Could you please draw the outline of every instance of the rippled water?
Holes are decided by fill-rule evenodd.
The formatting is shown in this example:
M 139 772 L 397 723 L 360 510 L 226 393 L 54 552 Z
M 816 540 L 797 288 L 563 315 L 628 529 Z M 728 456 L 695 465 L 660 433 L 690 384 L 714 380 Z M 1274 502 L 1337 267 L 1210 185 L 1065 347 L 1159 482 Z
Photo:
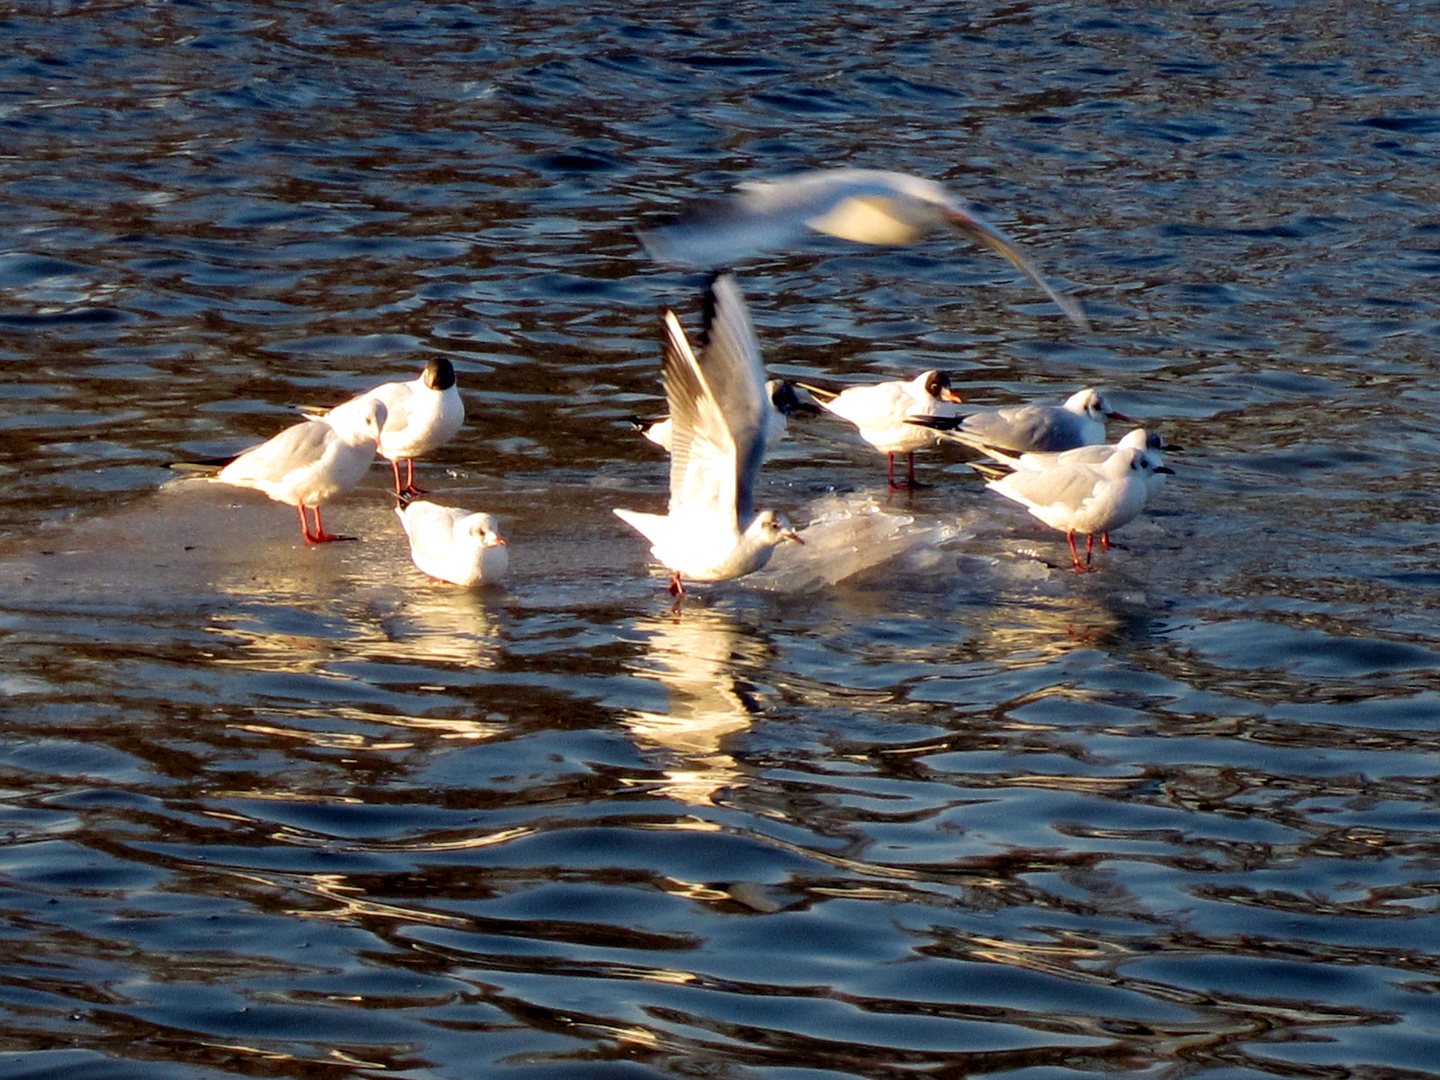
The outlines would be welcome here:
M 1440 172 L 1440 24 L 1429 5 L 1242 4 L 1208 11 L 1059 3 L 301 5 L 53 3 L 8 7 L 0 56 L 0 732 L 0 1077 L 960 1077 L 986 1074 L 1366 1078 L 1440 1077 L 1437 790 L 1440 574 L 1434 566 Z M 910 250 L 862 250 L 829 240 L 739 269 L 773 371 L 841 382 L 946 368 L 971 403 L 1056 400 L 1089 383 L 1185 448 L 1168 488 L 1093 576 L 1070 573 L 1061 538 L 985 490 L 956 453 L 922 455 L 925 491 L 889 494 L 881 460 L 821 418 L 804 421 L 766 470 L 763 501 L 812 526 L 813 543 L 748 581 L 700 590 L 673 616 L 661 572 L 610 508 L 662 506 L 665 463 L 624 421 L 661 406 L 655 313 L 670 304 L 694 325 L 699 279 L 648 263 L 631 229 L 749 177 L 833 164 L 897 168 L 944 180 L 1011 233 L 1095 320 L 1082 336 L 1003 262 L 942 237 Z M 313 406 L 413 372 L 441 352 L 457 365 L 470 423 L 421 475 L 449 501 L 495 512 L 511 540 L 507 586 L 468 593 L 431 583 L 408 562 L 380 469 L 325 521 L 363 541 L 305 549 L 288 508 L 171 473 L 166 461 L 239 450 Z

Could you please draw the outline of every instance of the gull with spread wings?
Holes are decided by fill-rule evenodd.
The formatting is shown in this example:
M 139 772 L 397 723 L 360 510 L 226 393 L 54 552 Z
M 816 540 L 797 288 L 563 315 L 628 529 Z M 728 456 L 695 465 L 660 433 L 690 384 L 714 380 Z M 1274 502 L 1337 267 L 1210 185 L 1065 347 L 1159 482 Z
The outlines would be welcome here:
M 747 307 L 733 275 L 722 272 L 706 291 L 704 337 L 698 354 L 692 348 L 676 315 L 667 309 L 662 318 L 664 384 L 672 423 L 669 512 L 666 516 L 616 508 L 614 513 L 651 541 L 653 556 L 673 572 L 669 591 L 678 597 L 684 595 L 683 577 L 696 581 L 723 581 L 751 573 L 767 564 L 776 545 L 787 540 L 804 543 L 784 517 L 771 510 L 755 510 L 755 488 L 765 455 L 770 414 L 765 389 L 765 374 Z
M 817 232 L 865 244 L 911 244 L 937 229 L 951 228 L 1003 257 L 1049 297 L 1078 329 L 1089 330 L 1089 323 L 1079 302 L 1054 288 L 1009 237 L 978 215 L 961 199 L 933 180 L 895 171 L 851 168 L 810 170 L 770 180 L 745 182 L 732 196 L 700 202 L 669 223 L 639 232 L 640 240 L 653 257 L 662 262 L 705 268 L 729 266 L 760 253 L 788 248 L 808 234 Z

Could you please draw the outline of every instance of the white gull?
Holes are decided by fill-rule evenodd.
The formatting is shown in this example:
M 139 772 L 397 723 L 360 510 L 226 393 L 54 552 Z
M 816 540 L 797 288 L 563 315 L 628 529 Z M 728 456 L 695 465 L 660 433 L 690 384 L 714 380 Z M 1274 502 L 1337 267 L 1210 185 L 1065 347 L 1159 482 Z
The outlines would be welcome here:
M 910 244 L 939 228 L 952 228 L 1005 258 L 1052 300 L 1079 329 L 1090 328 L 1080 304 L 1054 289 L 1010 239 L 975 213 L 965 202 L 934 181 L 901 172 L 853 168 L 836 168 L 803 172 L 775 179 L 742 183 L 735 195 L 698 204 L 673 222 L 638 233 L 646 249 L 659 261 L 702 268 L 726 267 L 763 252 L 790 248 L 811 231 L 868 244 Z
M 425 500 L 414 500 L 396 510 L 408 539 L 412 558 L 416 566 L 431 577 L 463 586 L 497 582 L 504 576 L 509 566 L 508 548 L 491 515 L 438 504 Z
M 386 406 L 378 400 L 356 401 L 337 407 L 321 418 L 307 419 L 276 434 L 272 438 L 232 459 L 214 479 L 219 482 L 259 490 L 274 500 L 295 506 L 299 512 L 303 537 L 313 544 L 349 538 L 326 533 L 321 522 L 321 507 L 349 491 L 361 480 L 373 461 L 386 417 Z M 314 525 L 313 532 L 306 514 L 307 507 L 313 511 Z
M 765 454 L 769 421 L 763 365 L 745 303 L 733 276 L 724 273 L 711 282 L 705 307 L 708 318 L 704 344 L 698 356 L 691 348 L 678 318 L 668 309 L 662 317 L 664 383 L 672 422 L 669 513 L 658 515 L 616 508 L 614 513 L 651 541 L 653 555 L 672 572 L 670 592 L 683 596 L 682 577 L 698 581 L 728 581 L 766 565 L 776 545 L 788 539 L 803 543 L 784 517 L 770 510 L 755 511 L 755 487 Z

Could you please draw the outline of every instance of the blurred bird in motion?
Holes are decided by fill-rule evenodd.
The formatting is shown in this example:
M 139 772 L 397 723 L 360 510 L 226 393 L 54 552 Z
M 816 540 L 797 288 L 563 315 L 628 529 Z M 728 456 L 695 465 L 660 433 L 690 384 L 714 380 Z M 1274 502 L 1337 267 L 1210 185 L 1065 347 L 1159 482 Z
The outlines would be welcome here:
M 803 172 L 777 179 L 744 182 L 732 196 L 700 202 L 671 222 L 638 232 L 641 242 L 657 261 L 705 269 L 723 268 L 765 252 L 790 248 L 812 231 L 867 244 L 911 244 L 938 229 L 950 228 L 1002 256 L 1049 297 L 1078 329 L 1089 330 L 1088 319 L 1079 303 L 1055 289 L 1009 237 L 977 215 L 966 203 L 935 181 L 899 172 L 851 167 Z

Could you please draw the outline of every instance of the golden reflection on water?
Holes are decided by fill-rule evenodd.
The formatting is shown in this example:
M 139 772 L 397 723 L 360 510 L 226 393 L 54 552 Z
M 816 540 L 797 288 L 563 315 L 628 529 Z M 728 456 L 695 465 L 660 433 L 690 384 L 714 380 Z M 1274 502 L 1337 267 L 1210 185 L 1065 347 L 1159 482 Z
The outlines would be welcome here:
M 239 647 L 233 662 L 257 664 L 265 670 L 308 674 L 324 667 L 337 651 L 352 660 L 493 668 L 503 651 L 503 625 L 496 611 L 505 594 L 496 590 L 468 590 L 407 575 L 397 582 L 391 564 L 382 558 L 362 557 L 351 561 L 344 579 L 336 582 L 331 595 L 318 595 L 308 569 L 278 559 L 262 568 L 248 565 L 237 575 L 222 575 L 215 583 L 216 590 L 243 603 L 244 614 L 219 614 L 210 627 Z M 275 600 L 289 600 L 293 607 L 277 613 Z M 258 612 L 251 602 L 267 605 Z
M 503 652 L 505 626 L 497 605 L 503 593 L 493 589 L 467 590 L 448 585 L 426 583 L 405 590 L 397 606 L 384 620 L 385 640 L 373 649 L 374 658 L 392 661 L 449 664 L 487 668 L 495 667 Z
M 667 713 L 634 711 L 623 721 L 641 750 L 654 750 L 666 779 L 653 787 L 654 794 L 692 805 L 712 804 L 715 792 L 744 783 L 735 759 L 721 749 L 725 738 L 749 728 L 757 709 L 745 696 L 743 683 L 735 674 L 737 648 L 747 631 L 727 616 L 709 609 L 687 608 L 672 616 L 653 618 L 640 624 L 648 633 L 647 667 L 638 673 L 659 680 L 665 687 L 670 701 Z
M 973 624 L 981 653 L 1005 660 L 1007 666 L 1049 662 L 1079 649 L 1108 650 L 1148 637 L 1152 614 L 1146 594 L 1122 581 L 1096 582 L 1094 587 L 1061 592 L 1054 595 L 1031 595 L 1022 602 L 991 606 Z

